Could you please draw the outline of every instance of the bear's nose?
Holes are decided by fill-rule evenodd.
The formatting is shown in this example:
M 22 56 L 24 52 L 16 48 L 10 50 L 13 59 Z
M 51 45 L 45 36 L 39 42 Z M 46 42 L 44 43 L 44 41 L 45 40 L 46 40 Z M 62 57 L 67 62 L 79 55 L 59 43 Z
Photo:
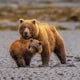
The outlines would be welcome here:
M 24 36 L 27 36 L 29 34 L 26 32 L 24 32 Z

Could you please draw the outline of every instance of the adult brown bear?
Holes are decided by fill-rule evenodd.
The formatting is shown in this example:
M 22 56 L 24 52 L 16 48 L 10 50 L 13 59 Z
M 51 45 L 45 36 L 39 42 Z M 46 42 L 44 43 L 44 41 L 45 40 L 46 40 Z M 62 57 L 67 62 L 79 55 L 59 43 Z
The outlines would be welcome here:
M 28 20 L 20 19 L 20 23 L 18 29 L 22 39 L 26 39 L 27 40 L 31 38 L 36 39 L 43 42 L 43 50 L 41 54 L 42 64 L 41 66 L 48 66 L 49 65 L 49 61 L 50 57 L 52 51 L 57 55 L 59 59 L 62 64 L 66 63 L 66 54 L 64 46 L 64 44 L 63 40 L 61 36 L 58 32 L 55 27 L 46 23 L 42 23 L 34 19 Z
M 18 40 L 17 40 L 13 42 L 10 46 L 10 51 L 9 49 L 10 53 L 10 54 L 13 59 L 16 63 L 18 67 L 23 67 L 30 66 L 30 63 L 33 56 L 37 53 L 39 53 L 39 55 L 42 51 L 42 42 L 39 41 L 35 39 L 30 39 L 28 40 L 22 39 Z

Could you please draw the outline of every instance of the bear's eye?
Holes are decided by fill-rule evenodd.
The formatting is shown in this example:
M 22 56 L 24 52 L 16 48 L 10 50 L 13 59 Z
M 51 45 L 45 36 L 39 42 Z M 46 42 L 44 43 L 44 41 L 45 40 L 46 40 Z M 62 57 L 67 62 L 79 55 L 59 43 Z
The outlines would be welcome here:
M 21 26 L 20 29 L 22 30 L 26 28 L 26 26 Z
M 21 29 L 25 29 L 27 27 L 25 26 L 21 26 Z
M 26 26 L 22 26 L 24 30 L 26 27 Z

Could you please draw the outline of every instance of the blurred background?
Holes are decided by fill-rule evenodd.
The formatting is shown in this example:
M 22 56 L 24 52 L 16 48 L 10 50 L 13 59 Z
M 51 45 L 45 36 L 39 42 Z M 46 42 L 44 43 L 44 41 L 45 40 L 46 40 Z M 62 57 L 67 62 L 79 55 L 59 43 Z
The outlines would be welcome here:
M 56 29 L 65 30 L 73 30 L 80 29 L 80 0 L 0 0 L 0 30 L 17 30 L 17 29 L 19 22 L 18 20 L 21 18 L 26 19 L 36 19 L 43 22 L 47 22 L 47 23 L 55 25 L 58 28 Z

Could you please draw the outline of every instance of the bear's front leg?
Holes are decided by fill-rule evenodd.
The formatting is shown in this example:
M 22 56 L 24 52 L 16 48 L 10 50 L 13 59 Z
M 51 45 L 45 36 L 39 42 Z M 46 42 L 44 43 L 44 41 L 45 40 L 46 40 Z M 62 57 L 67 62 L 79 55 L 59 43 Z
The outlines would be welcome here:
M 41 54 L 42 63 L 43 64 L 38 66 L 40 67 L 49 66 L 50 53 L 50 47 L 49 43 L 45 43 L 47 44 L 43 45 L 43 50 Z

